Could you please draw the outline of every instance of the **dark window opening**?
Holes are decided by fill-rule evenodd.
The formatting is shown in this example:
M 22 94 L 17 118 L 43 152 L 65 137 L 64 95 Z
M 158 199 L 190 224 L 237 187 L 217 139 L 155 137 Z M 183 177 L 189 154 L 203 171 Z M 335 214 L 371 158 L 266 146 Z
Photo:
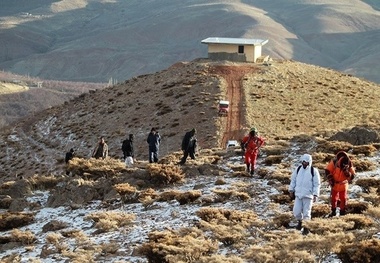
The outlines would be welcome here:
M 238 53 L 244 53 L 244 46 L 238 46 Z

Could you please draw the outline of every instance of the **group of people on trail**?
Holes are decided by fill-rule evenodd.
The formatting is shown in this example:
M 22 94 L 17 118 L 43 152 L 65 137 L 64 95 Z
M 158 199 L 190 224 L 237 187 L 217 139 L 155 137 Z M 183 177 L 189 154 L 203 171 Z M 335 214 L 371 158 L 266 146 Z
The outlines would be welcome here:
M 288 189 L 290 197 L 294 201 L 293 208 L 293 212 L 294 216 L 297 221 L 296 229 L 301 230 L 303 234 L 307 234 L 311 231 L 301 223 L 311 219 L 311 212 L 313 204 L 318 200 L 320 193 L 321 180 L 319 170 L 312 166 L 312 156 L 309 154 L 302 154 L 300 161 L 300 165 L 293 171 Z M 331 212 L 327 217 L 332 217 L 337 215 L 337 209 L 339 206 L 339 215 L 342 216 L 346 214 L 346 208 L 348 196 L 348 186 L 355 177 L 355 170 L 348 154 L 343 151 L 339 151 L 336 155 L 328 164 L 324 170 L 326 179 L 327 179 L 331 188 Z M 264 145 L 265 141 L 258 133 L 257 128 L 252 128 L 249 133 L 241 141 L 241 148 L 244 154 L 244 162 L 246 166 L 246 172 L 253 176 L 256 166 L 256 161 L 261 147 Z
M 301 158 L 301 165 L 296 168 L 292 173 L 291 180 L 289 187 L 290 198 L 294 200 L 293 212 L 294 216 L 298 222 L 296 228 L 296 229 L 301 230 L 303 234 L 307 234 L 311 231 L 307 228 L 302 226 L 302 221 L 311 220 L 311 211 L 313 203 L 316 202 L 319 196 L 321 183 L 319 169 L 312 167 L 312 156 L 308 154 L 304 154 Z M 339 151 L 336 155 L 328 164 L 325 169 L 325 176 L 328 181 L 331 188 L 331 192 L 330 196 L 331 200 L 331 213 L 327 216 L 332 217 L 337 215 L 337 206 L 339 201 L 339 215 L 342 216 L 346 214 L 346 208 L 348 196 L 348 184 L 351 183 L 355 176 L 355 170 L 351 161 L 347 153 L 343 151 Z
M 195 155 L 197 146 L 196 129 L 194 128 L 185 134 L 182 141 L 181 148 L 183 152 L 183 156 L 178 164 L 184 165 L 189 155 L 191 159 L 195 159 Z M 146 141 L 148 145 L 148 154 L 149 163 L 157 163 L 159 159 L 159 150 L 161 142 L 161 136 L 156 128 L 151 128 Z M 127 139 L 123 140 L 121 148 L 123 155 L 123 159 L 128 167 L 132 166 L 135 160 L 134 145 L 134 134 L 129 134 Z M 106 159 L 108 156 L 108 146 L 106 142 L 104 137 L 100 137 L 99 140 L 91 154 L 91 158 L 102 159 Z M 73 148 L 68 152 L 66 153 L 65 160 L 67 165 L 74 156 L 74 150 Z

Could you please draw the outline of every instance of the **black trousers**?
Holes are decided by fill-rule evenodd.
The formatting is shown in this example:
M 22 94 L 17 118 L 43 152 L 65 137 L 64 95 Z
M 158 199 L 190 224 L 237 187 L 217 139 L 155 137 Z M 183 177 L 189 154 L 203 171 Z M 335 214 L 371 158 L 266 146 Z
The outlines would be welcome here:
M 181 163 L 185 163 L 188 156 L 190 155 L 191 159 L 195 159 L 195 152 L 193 151 L 184 151 L 184 154 L 181 160 Z

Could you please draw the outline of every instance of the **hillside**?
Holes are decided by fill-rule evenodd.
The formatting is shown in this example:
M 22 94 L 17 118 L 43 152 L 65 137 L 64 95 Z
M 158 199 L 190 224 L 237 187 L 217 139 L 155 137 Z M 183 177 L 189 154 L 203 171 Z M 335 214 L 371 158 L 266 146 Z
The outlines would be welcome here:
M 117 159 L 121 157 L 121 142 L 130 133 L 135 134 L 136 158 L 141 161 L 147 159 L 147 150 L 146 139 L 151 127 L 157 127 L 162 137 L 160 156 L 179 150 L 183 134 L 194 127 L 198 130 L 198 139 L 201 148 L 224 147 L 227 139 L 240 139 L 246 129 L 254 125 L 267 140 L 271 141 L 277 138 L 288 138 L 301 134 L 318 134 L 324 136 L 359 125 L 368 125 L 377 129 L 380 123 L 378 98 L 380 94 L 379 85 L 331 70 L 293 61 L 284 61 L 272 62 L 271 66 L 201 60 L 190 62 L 180 62 L 163 71 L 152 74 L 135 77 L 115 86 L 83 94 L 63 105 L 51 108 L 21 121 L 11 129 L 3 130 L 0 143 L 5 150 L 1 152 L 2 178 L 7 176 L 59 173 L 65 152 L 72 147 L 76 149 L 79 156 L 88 158 L 100 136 L 104 136 L 110 148 L 110 156 Z M 239 108 L 236 103 L 231 105 L 231 114 L 235 111 L 239 112 L 240 120 L 230 114 L 226 119 L 217 115 L 217 107 L 220 99 L 233 98 L 228 85 L 233 79 L 239 83 L 242 93 L 237 99 Z M 235 79 L 238 71 L 246 73 Z
M 0 129 L 17 121 L 22 118 L 27 118 L 34 115 L 38 112 L 54 106 L 61 105 L 66 102 L 83 93 L 89 92 L 91 90 L 100 89 L 106 87 L 106 83 L 92 83 L 63 81 L 45 80 L 0 71 Z
M 314 1 L 310 0 L 269 1 L 265 0 L 229 1 L 214 0 L 203 3 L 196 0 L 186 1 L 139 1 L 67 0 L 58 1 L 46 0 L 20 1 L 16 4 L 11 0 L 2 0 L 0 15 L 0 69 L 20 74 L 49 79 L 72 81 L 107 82 L 111 78 L 121 81 L 140 75 L 163 70 L 178 61 L 190 61 L 196 58 L 207 56 L 207 47 L 201 44 L 201 40 L 210 37 L 235 37 L 269 39 L 268 44 L 264 46 L 263 53 L 277 59 L 292 59 L 306 63 L 331 68 L 380 83 L 379 68 L 380 49 L 379 45 L 380 5 L 378 1 L 368 0 L 349 0 L 342 2 L 331 0 Z
M 2 170 L 0 186 L 0 249 L 2 262 L 127 262 L 140 263 L 213 262 L 217 263 L 270 262 L 330 262 L 343 263 L 363 261 L 376 263 L 380 252 L 379 167 L 380 134 L 377 99 L 380 94 L 378 85 L 346 74 L 294 61 L 274 61 L 269 65 L 209 61 L 200 59 L 190 62 L 179 62 L 163 71 L 130 79 L 121 84 L 83 94 L 62 105 L 50 108 L 20 122 L 9 130 L 3 129 L 0 136 Z M 313 165 L 322 175 L 321 196 L 313 208 L 311 221 L 303 223 L 312 231 L 307 236 L 296 230 L 292 209 L 293 201 L 289 198 L 287 188 L 292 170 L 299 165 L 299 156 L 306 152 L 313 156 Z M 350 187 L 347 214 L 328 218 L 330 189 L 323 176 L 323 169 L 338 150 L 348 151 L 358 174 Z M 239 147 L 225 150 L 226 139 L 239 139 L 253 124 L 266 139 L 253 177 L 245 173 Z M 181 166 L 177 164 L 181 156 L 180 144 L 184 131 L 197 127 L 200 146 L 196 158 Z M 163 138 L 159 164 L 148 164 L 146 137 L 152 126 L 158 128 Z M 120 142 L 129 133 L 135 133 L 137 161 L 130 169 L 121 160 Z M 111 159 L 101 160 L 88 158 L 100 135 L 105 136 L 110 148 Z M 217 105 L 220 98 L 231 100 L 230 113 L 225 118 L 217 115 Z M 71 147 L 77 148 L 78 158 L 74 158 L 68 167 L 63 166 L 64 153 Z

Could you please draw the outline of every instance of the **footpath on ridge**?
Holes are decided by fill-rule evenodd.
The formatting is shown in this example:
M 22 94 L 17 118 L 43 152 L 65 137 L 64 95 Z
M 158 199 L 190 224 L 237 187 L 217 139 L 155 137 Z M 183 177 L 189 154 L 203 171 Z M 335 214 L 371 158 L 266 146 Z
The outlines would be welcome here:
M 236 140 L 240 141 L 244 133 L 243 129 L 246 123 L 244 112 L 244 94 L 242 82 L 246 74 L 254 72 L 257 68 L 250 66 L 214 66 L 212 72 L 224 78 L 227 84 L 226 99 L 230 102 L 228 115 L 227 116 L 225 129 L 223 135 L 220 146 L 224 148 L 228 140 Z

